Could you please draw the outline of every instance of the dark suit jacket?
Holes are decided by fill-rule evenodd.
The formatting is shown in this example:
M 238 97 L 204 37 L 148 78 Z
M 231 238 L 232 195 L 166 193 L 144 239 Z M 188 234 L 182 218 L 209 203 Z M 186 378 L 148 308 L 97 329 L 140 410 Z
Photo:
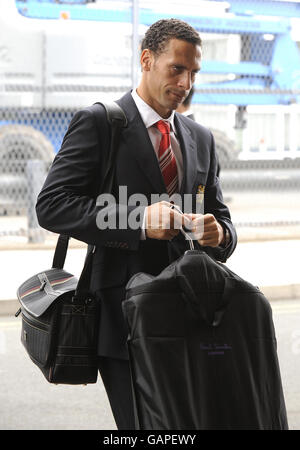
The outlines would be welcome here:
M 93 105 L 75 114 L 64 137 L 61 149 L 56 156 L 38 198 L 36 208 L 37 216 L 41 226 L 56 233 L 67 235 L 97 247 L 94 259 L 91 283 L 91 289 L 101 300 L 101 317 L 99 339 L 99 355 L 127 359 L 126 339 L 127 331 L 122 312 L 121 303 L 125 296 L 125 287 L 131 276 L 138 272 L 145 272 L 156 275 L 189 247 L 181 235 L 174 239 L 172 243 L 152 239 L 140 240 L 141 229 L 114 229 L 100 230 L 97 226 L 96 219 L 99 212 L 105 212 L 110 218 L 114 213 L 125 218 L 134 211 L 143 214 L 144 207 L 128 206 L 119 203 L 105 207 L 96 205 L 96 200 L 104 174 L 109 150 L 110 132 L 103 107 Z M 204 203 L 205 213 L 211 212 L 223 226 L 229 230 L 231 237 L 230 244 L 225 248 L 203 248 L 209 255 L 224 263 L 235 248 L 237 240 L 228 209 L 224 204 L 218 178 L 216 176 L 216 156 L 212 134 L 205 128 L 182 115 L 175 113 L 175 123 L 183 155 L 184 171 L 181 193 L 197 194 L 198 185 L 205 186 Z M 128 197 L 136 193 L 143 193 L 149 200 L 152 193 L 161 194 L 166 192 L 157 159 L 147 131 L 130 92 L 117 101 L 126 113 L 129 125 L 122 132 L 116 162 L 116 169 L 113 193 L 117 196 L 119 186 L 126 186 Z

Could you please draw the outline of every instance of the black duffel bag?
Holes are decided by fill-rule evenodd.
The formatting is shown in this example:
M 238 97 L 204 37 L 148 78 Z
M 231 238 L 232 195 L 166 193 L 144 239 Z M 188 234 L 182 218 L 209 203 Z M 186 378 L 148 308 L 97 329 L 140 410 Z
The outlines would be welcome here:
M 93 258 L 96 247 L 90 247 L 79 280 L 73 275 L 63 269 L 69 242 L 69 236 L 60 235 L 58 239 L 51 269 L 36 274 L 28 279 L 18 288 L 17 293 L 21 306 L 16 315 L 22 314 L 22 322 L 21 341 L 31 359 L 41 370 L 48 382 L 58 384 L 81 384 L 96 383 L 98 374 L 97 353 L 100 313 L 100 301 L 89 292 Z M 127 119 L 122 109 L 115 103 L 107 104 L 103 103 L 111 130 L 109 158 L 104 178 L 100 192 L 110 193 L 112 189 L 115 169 L 114 163 L 121 129 L 127 125 Z
M 97 344 L 99 327 L 100 309 L 99 301 L 88 292 L 93 253 L 89 253 L 79 280 L 73 275 L 62 269 L 69 238 L 62 235 L 58 239 L 52 268 L 43 272 L 38 273 L 27 280 L 18 288 L 17 295 L 22 307 L 16 314 L 22 313 L 22 320 L 21 341 L 32 361 L 40 368 L 48 382 L 58 384 L 79 384 L 96 383 L 98 374 L 97 359 Z

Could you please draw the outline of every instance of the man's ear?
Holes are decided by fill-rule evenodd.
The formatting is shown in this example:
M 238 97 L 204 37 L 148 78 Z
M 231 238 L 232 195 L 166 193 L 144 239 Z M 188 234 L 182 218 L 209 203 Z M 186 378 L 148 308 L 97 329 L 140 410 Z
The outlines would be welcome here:
M 141 58 L 140 59 L 142 71 L 148 71 L 151 69 L 153 58 L 154 60 L 151 50 L 147 49 L 144 49 L 141 54 Z

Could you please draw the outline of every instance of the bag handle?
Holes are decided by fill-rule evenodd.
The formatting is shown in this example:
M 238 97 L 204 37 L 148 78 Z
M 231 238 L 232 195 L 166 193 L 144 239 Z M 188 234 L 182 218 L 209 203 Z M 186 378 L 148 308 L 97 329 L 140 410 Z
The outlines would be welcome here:
M 114 161 L 115 161 L 121 129 L 126 127 L 128 122 L 125 114 L 122 108 L 115 102 L 107 103 L 97 102 L 94 104 L 99 104 L 103 106 L 106 112 L 107 119 L 111 127 L 111 137 L 109 159 L 100 192 L 104 192 L 111 193 L 114 178 L 115 168 Z M 52 264 L 52 268 L 63 269 L 69 244 L 70 237 L 66 235 L 59 235 L 56 246 Z M 96 248 L 95 245 L 93 249 L 86 258 L 84 267 L 82 272 L 83 280 L 87 280 L 83 284 L 87 285 L 88 281 L 88 275 L 90 274 L 92 258 Z M 77 285 L 81 285 L 80 280 Z

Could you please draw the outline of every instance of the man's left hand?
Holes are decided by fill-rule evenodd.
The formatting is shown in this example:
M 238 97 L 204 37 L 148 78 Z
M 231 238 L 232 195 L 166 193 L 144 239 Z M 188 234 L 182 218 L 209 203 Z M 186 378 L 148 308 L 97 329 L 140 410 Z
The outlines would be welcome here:
M 194 238 L 198 240 L 199 244 L 202 246 L 217 247 L 225 242 L 225 237 L 223 228 L 213 215 L 208 213 L 204 215 L 198 214 L 187 214 L 191 221 L 189 228 L 192 233 L 194 234 Z

